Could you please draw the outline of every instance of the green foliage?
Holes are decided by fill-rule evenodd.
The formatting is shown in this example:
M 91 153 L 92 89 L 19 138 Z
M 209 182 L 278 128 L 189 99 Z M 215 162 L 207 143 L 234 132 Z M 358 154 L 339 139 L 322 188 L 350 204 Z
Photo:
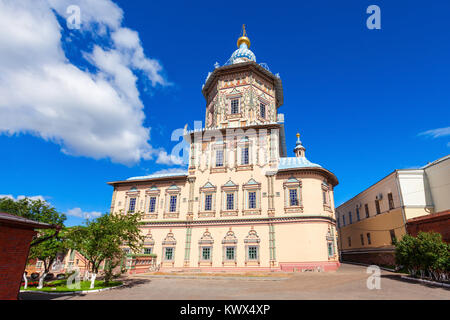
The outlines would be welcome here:
M 67 280 L 57 280 L 49 283 L 46 283 L 42 289 L 37 289 L 37 282 L 32 283 L 28 285 L 27 291 L 34 291 L 57 292 L 65 292 L 84 291 L 101 289 L 105 288 L 118 286 L 122 284 L 121 280 L 107 283 L 104 281 L 96 280 L 95 285 L 93 289 L 90 288 L 90 281 L 80 281 L 80 289 L 75 289 L 67 287 Z M 23 285 L 20 290 L 24 290 Z
M 420 272 L 422 277 L 426 271 L 433 278 L 438 278 L 437 274 L 448 274 L 450 271 L 450 245 L 443 242 L 441 234 L 433 232 L 421 232 L 415 237 L 406 234 L 402 239 L 396 243 L 396 252 L 395 250 L 396 263 L 405 267 L 413 276 Z
M 91 272 L 97 273 L 102 262 L 107 261 L 105 268 L 106 274 L 111 275 L 114 268 L 122 261 L 124 254 L 122 247 L 126 246 L 133 251 L 139 250 L 144 239 L 140 232 L 139 227 L 141 223 L 142 214 L 137 213 L 135 214 L 107 214 L 90 221 L 86 221 L 84 226 L 75 227 L 71 228 L 70 234 L 68 237 L 71 247 L 80 252 L 89 262 Z
M 56 211 L 57 210 L 45 201 L 38 200 L 34 200 L 27 198 L 21 199 L 16 201 L 9 198 L 0 198 L 0 211 L 12 214 L 36 221 L 56 225 L 63 226 L 63 224 L 66 219 L 65 215 Z M 52 265 L 57 254 L 65 251 L 66 247 L 65 238 L 66 230 L 62 229 L 59 233 L 58 236 L 50 238 L 30 248 L 29 259 L 38 259 L 44 262 L 45 273 L 48 273 L 51 266 Z M 55 229 L 44 229 L 39 231 L 38 235 L 40 238 L 55 235 Z

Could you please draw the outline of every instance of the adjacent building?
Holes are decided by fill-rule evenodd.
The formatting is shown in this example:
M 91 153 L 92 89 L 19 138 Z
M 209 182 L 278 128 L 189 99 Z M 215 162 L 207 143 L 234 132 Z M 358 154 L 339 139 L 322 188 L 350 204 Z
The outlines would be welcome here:
M 418 169 L 411 169 L 395 170 L 387 176 L 338 207 L 336 211 L 339 234 L 339 244 L 342 260 L 366 263 L 372 263 L 388 265 L 395 265 L 393 239 L 400 239 L 404 234 L 409 233 L 415 235 L 420 231 L 430 231 L 441 232 L 445 238 L 450 226 L 448 210 L 450 209 L 450 154 Z
M 110 212 L 126 214 L 144 212 L 142 232 L 146 237 L 143 254 L 156 254 L 160 270 L 257 271 L 336 270 L 339 265 L 334 200 L 334 188 L 339 182 L 333 173 L 319 165 L 311 162 L 305 156 L 305 149 L 298 134 L 293 156 L 287 156 L 283 115 L 278 112 L 283 103 L 283 89 L 280 77 L 269 70 L 266 63 L 257 64 L 244 28 L 243 36 L 238 39 L 238 48 L 224 66 L 217 66 L 208 76 L 202 90 L 206 101 L 205 126 L 191 131 L 185 130 L 184 138 L 189 144 L 189 165 L 187 171 L 176 174 L 153 174 L 108 183 L 114 188 Z

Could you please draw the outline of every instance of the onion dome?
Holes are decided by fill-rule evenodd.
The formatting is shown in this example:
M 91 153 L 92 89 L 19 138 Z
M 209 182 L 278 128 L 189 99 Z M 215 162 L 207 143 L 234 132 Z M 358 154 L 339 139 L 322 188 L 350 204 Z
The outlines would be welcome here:
M 243 62 L 252 61 L 256 62 L 256 58 L 254 54 L 251 50 L 249 50 L 251 44 L 250 40 L 247 36 L 245 28 L 245 23 L 243 26 L 243 31 L 242 36 L 238 39 L 237 43 L 238 49 L 234 51 L 230 59 L 231 64 L 239 63 Z

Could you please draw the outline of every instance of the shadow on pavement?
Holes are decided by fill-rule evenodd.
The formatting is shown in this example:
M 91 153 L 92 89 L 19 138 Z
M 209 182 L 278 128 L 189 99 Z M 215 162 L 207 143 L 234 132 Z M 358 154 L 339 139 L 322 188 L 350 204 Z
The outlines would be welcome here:
M 52 294 L 33 292 L 20 292 L 19 295 L 19 300 L 52 300 L 56 299 L 61 300 L 69 300 L 75 297 L 84 296 L 88 294 L 95 294 L 95 292 L 91 293 L 76 293 L 74 294 L 70 293 Z M 133 287 L 151 282 L 151 280 L 145 279 L 122 279 L 123 283 L 122 287 L 110 289 L 113 290 L 119 290 L 128 289 Z M 102 292 L 97 292 L 100 293 Z
M 402 282 L 412 284 L 414 284 L 430 288 L 440 288 L 445 289 L 450 291 L 450 289 L 446 287 L 442 286 L 438 285 L 440 284 L 435 284 L 423 282 L 420 282 L 408 279 L 402 278 L 400 277 L 403 275 L 399 274 L 390 274 L 386 275 L 381 275 L 381 278 L 385 278 Z

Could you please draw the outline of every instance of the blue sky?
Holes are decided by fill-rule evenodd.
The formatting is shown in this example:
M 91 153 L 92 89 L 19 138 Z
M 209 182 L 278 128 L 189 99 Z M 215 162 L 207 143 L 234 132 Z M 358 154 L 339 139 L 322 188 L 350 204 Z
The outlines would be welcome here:
M 169 138 L 173 130 L 204 119 L 205 102 L 201 92 L 202 84 L 216 62 L 224 64 L 236 48 L 236 42 L 244 22 L 258 62 L 266 62 L 272 72 L 280 74 L 284 89 L 284 104 L 278 111 L 285 114 L 287 146 L 291 156 L 298 130 L 301 134 L 308 159 L 334 172 L 340 181 L 334 192 L 337 206 L 395 169 L 418 167 L 450 153 L 450 62 L 449 3 L 444 1 L 337 1 L 241 2 L 231 5 L 223 2 L 163 1 L 99 1 L 98 7 L 86 1 L 24 1 L 25 7 L 6 0 L 0 13 L 0 68 L 0 169 L 0 195 L 43 197 L 60 211 L 69 213 L 67 225 L 81 224 L 83 215 L 94 216 L 109 210 L 112 189 L 106 182 L 159 171 L 179 168 L 177 160 L 166 157 L 176 143 Z M 32 37 L 9 36 L 21 26 L 6 32 L 8 13 L 10 24 L 20 23 L 10 14 L 20 14 L 42 27 L 30 30 Z M 68 29 L 65 23 L 68 4 L 78 4 L 81 10 L 81 29 Z M 381 8 L 381 30 L 368 30 L 366 8 L 373 3 Z M 47 64 L 59 73 L 57 77 L 43 67 Z M 23 75 L 13 80 L 8 75 Z

